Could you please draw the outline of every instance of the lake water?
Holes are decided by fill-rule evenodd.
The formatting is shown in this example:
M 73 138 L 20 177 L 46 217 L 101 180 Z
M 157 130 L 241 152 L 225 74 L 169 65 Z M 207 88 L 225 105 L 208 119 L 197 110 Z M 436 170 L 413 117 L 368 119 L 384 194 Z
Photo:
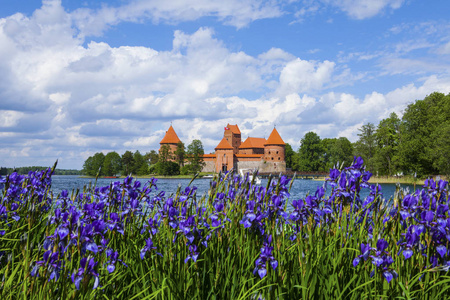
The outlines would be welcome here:
M 68 175 L 52 175 L 52 189 L 55 194 L 58 194 L 61 190 L 65 189 L 70 192 L 79 188 L 81 191 L 85 185 L 94 184 L 95 179 L 89 178 L 81 178 L 75 175 L 74 176 Z M 291 195 L 290 199 L 294 200 L 305 197 L 309 193 L 314 194 L 318 186 L 322 186 L 324 182 L 320 181 L 300 179 L 296 179 L 293 184 L 291 191 Z M 183 188 L 189 184 L 190 179 L 178 179 L 158 179 L 157 183 L 158 191 L 164 190 L 167 196 L 172 193 L 175 193 L 179 185 Z M 211 179 L 204 179 L 200 178 L 195 180 L 192 184 L 198 188 L 197 195 L 200 196 L 206 193 L 210 186 Z M 395 184 L 381 184 L 383 196 L 387 199 L 393 196 L 396 189 Z M 98 178 L 97 187 L 106 186 L 115 181 L 123 181 L 123 179 Z M 408 187 L 411 193 L 414 189 L 413 185 L 401 184 L 402 188 Z M 368 195 L 368 190 L 364 189 L 361 193 L 361 197 L 364 198 Z M 267 182 L 267 179 L 262 179 L 261 186 L 266 186 Z M 149 179 L 140 178 L 141 183 L 146 183 Z M 419 185 L 415 188 L 422 188 Z

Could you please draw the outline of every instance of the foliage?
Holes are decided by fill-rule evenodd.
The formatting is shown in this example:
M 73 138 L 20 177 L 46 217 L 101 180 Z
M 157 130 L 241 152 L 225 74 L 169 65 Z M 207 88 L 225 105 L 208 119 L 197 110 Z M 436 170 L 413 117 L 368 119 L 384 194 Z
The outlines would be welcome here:
M 178 163 L 180 167 L 184 166 L 185 156 L 185 150 L 184 143 L 182 143 L 181 141 L 177 143 L 177 147 L 174 154 L 176 162 Z
M 164 161 L 160 161 L 154 165 L 152 169 L 153 170 L 155 174 L 167 176 L 175 175 L 179 175 L 180 173 L 180 166 L 175 162 L 171 161 L 167 161 L 163 162 Z
M 1 167 L 0 170 L 0 175 L 5 175 L 10 174 L 14 172 L 16 172 L 19 174 L 27 174 L 30 172 L 40 171 L 49 169 L 47 168 L 49 167 L 37 166 L 28 166 L 24 167 L 12 168 Z M 54 175 L 81 175 L 81 171 L 80 170 L 72 169 L 55 169 L 54 171 Z
M 200 172 L 205 164 L 203 160 L 204 151 L 203 146 L 200 140 L 194 140 L 188 145 L 187 154 L 187 158 L 190 164 L 190 171 L 194 173 Z
M 316 133 L 312 132 L 308 132 L 301 140 L 301 144 L 298 153 L 297 169 L 303 171 L 317 171 L 321 170 L 323 162 L 323 157 L 325 150 L 322 143 L 320 137 Z
M 108 176 L 112 176 L 116 175 L 120 173 L 122 169 L 122 160 L 120 156 L 117 152 L 108 152 L 104 158 L 102 170 L 103 175 Z
M 407 106 L 404 113 L 400 129 L 401 133 L 401 142 L 399 146 L 399 150 L 401 159 L 401 166 L 405 173 L 417 173 L 418 176 L 433 174 L 445 173 L 446 165 L 445 161 L 450 161 L 448 144 L 440 142 L 447 137 L 448 131 L 448 124 L 450 124 L 450 94 L 446 95 L 439 93 L 434 93 Z
M 140 176 L 149 174 L 149 168 L 147 160 L 145 160 L 144 156 L 141 155 L 139 151 L 136 151 L 133 155 L 132 174 L 135 174 Z
M 161 146 L 159 153 L 159 157 L 158 162 L 164 163 L 165 162 L 169 161 L 173 159 L 172 152 L 171 154 L 170 147 L 167 145 L 165 144 Z
M 128 175 L 132 173 L 133 169 L 134 162 L 133 159 L 133 154 L 131 151 L 127 151 L 122 155 L 122 159 L 123 173 L 124 175 Z
M 324 157 L 323 166 L 322 170 L 326 171 L 336 166 L 344 163 L 348 164 L 349 162 L 353 161 L 353 147 L 351 143 L 348 139 L 344 137 L 334 138 L 333 139 L 327 138 L 323 139 L 322 142 L 324 150 Z
M 158 156 L 159 156 L 157 152 L 155 150 L 151 150 L 151 151 L 146 153 L 144 156 L 144 157 L 147 161 L 150 166 L 157 163 L 159 158 Z
M 376 145 L 376 151 L 374 155 L 374 166 L 377 171 L 382 175 L 393 175 L 398 169 L 398 148 L 400 140 L 399 130 L 401 121 L 395 113 L 391 113 L 388 119 L 384 119 L 378 124 L 375 135 Z
M 354 148 L 354 155 L 362 157 L 367 164 L 368 169 L 373 172 L 374 170 L 373 158 L 375 154 L 376 148 L 376 135 L 375 137 L 376 128 L 373 123 L 367 123 L 357 130 L 361 131 L 358 134 L 359 138 L 357 142 L 355 143 Z
M 95 153 L 94 156 L 90 156 L 84 163 L 82 173 L 89 176 L 103 175 L 103 171 L 102 168 L 105 157 L 104 153 L 98 152 L 100 153 Z
M 190 170 L 190 165 L 188 164 L 180 168 L 180 174 L 183 175 L 187 175 L 192 173 L 191 168 Z
M 285 146 L 285 156 L 286 168 L 290 168 L 293 169 L 294 167 L 295 156 L 295 152 L 290 144 L 286 143 Z
M 358 158 L 347 168 L 330 170 L 327 185 L 301 199 L 289 199 L 290 180 L 282 176 L 276 180 L 270 178 L 266 186 L 254 186 L 247 177 L 241 178 L 230 173 L 221 174 L 214 179 L 207 195 L 198 198 L 195 186 L 177 190 L 169 195 L 156 189 L 156 178 L 143 183 L 129 177 L 105 187 L 86 187 L 81 193 L 64 191 L 55 197 L 50 190 L 52 169 L 22 176 L 16 173 L 0 179 L 3 190 L 0 202 L 0 298 L 5 299 L 28 298 L 39 299 L 295 299 L 446 299 L 450 296 L 449 281 L 449 198 L 447 182 L 428 180 L 422 190 L 409 193 L 399 190 L 392 202 L 384 200 L 379 186 L 367 184 L 371 174 L 364 169 L 362 160 Z M 361 188 L 370 190 L 368 198 L 360 199 Z

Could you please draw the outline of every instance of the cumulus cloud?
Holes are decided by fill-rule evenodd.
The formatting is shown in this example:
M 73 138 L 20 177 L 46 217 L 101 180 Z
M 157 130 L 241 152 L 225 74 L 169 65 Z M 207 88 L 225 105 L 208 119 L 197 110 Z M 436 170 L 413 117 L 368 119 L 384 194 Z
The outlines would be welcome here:
M 96 152 L 139 150 L 143 153 L 159 147 L 159 143 L 171 122 L 182 140 L 188 145 L 193 139 L 201 139 L 207 152 L 212 151 L 219 141 L 226 123 L 239 124 L 244 137 L 249 136 L 267 137 L 275 125 L 285 140 L 298 147 L 298 141 L 308 131 L 315 131 L 322 137 L 346 136 L 351 138 L 355 128 L 369 121 L 373 122 L 392 111 L 399 111 L 412 99 L 420 99 L 434 91 L 449 92 L 450 78 L 442 69 L 439 77 L 425 74 L 423 79 L 386 93 L 372 92 L 361 95 L 332 90 L 337 87 L 347 87 L 361 78 L 344 64 L 331 60 L 306 60 L 277 47 L 255 54 L 230 49 L 225 42 L 219 39 L 211 27 L 201 27 L 192 33 L 175 29 L 170 50 L 160 51 L 147 47 L 113 46 L 101 41 L 86 42 L 83 37 L 90 31 L 100 32 L 110 25 L 123 21 L 137 21 L 145 17 L 160 22 L 171 20 L 178 22 L 209 15 L 238 27 L 257 19 L 279 14 L 280 10 L 266 11 L 275 3 L 250 1 L 234 2 L 241 11 L 224 2 L 194 1 L 192 11 L 185 11 L 182 2 L 132 1 L 124 5 L 124 11 L 107 6 L 95 11 L 84 9 L 68 12 L 62 7 L 60 1 L 44 1 L 42 7 L 29 16 L 18 14 L 0 20 L 0 71 L 3 79 L 0 83 L 0 156 L 12 158 L 10 163 L 16 165 L 41 163 L 51 166 L 58 157 L 62 167 L 81 168 L 83 160 Z M 245 96 L 247 92 L 253 95 L 251 99 Z

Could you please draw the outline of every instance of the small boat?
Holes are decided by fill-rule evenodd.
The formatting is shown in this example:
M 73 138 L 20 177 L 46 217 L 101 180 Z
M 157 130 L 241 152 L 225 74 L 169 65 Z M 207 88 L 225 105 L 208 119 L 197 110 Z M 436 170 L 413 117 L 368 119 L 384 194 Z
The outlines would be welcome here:
M 204 176 L 201 178 L 208 179 L 213 179 L 213 175 L 209 174 Z

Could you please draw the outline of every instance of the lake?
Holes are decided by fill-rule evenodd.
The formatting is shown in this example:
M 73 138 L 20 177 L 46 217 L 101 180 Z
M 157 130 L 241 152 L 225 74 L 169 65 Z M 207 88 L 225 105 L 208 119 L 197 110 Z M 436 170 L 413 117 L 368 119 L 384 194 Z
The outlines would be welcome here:
M 75 175 L 52 175 L 52 189 L 55 194 L 58 194 L 61 190 L 66 189 L 70 192 L 77 189 L 82 190 L 85 185 L 94 184 L 95 179 L 91 178 L 82 178 Z M 309 193 L 314 194 L 318 186 L 322 186 L 324 182 L 320 181 L 300 179 L 296 179 L 293 184 L 291 191 L 291 195 L 290 199 L 294 200 L 305 197 Z M 158 179 L 157 183 L 158 191 L 162 190 L 166 192 L 166 196 L 176 192 L 178 186 L 185 187 L 189 184 L 190 179 L 181 179 L 183 178 L 170 179 L 164 178 L 166 179 Z M 198 188 L 197 195 L 201 196 L 207 192 L 210 186 L 211 179 L 204 179 L 201 178 L 194 180 L 193 185 Z M 394 195 L 396 188 L 395 184 L 380 184 L 382 188 L 382 192 L 385 198 L 388 199 Z M 115 181 L 123 181 L 123 179 L 99 178 L 97 182 L 97 187 L 106 186 Z M 402 189 L 408 187 L 411 192 L 415 189 L 413 185 L 401 184 Z M 364 189 L 361 193 L 361 197 L 364 198 L 368 195 L 368 190 Z M 261 186 L 266 186 L 267 182 L 267 179 L 262 179 Z M 140 178 L 141 183 L 145 183 L 149 180 L 145 178 Z M 418 184 L 415 188 L 422 188 Z M 328 192 L 331 190 L 328 187 Z

